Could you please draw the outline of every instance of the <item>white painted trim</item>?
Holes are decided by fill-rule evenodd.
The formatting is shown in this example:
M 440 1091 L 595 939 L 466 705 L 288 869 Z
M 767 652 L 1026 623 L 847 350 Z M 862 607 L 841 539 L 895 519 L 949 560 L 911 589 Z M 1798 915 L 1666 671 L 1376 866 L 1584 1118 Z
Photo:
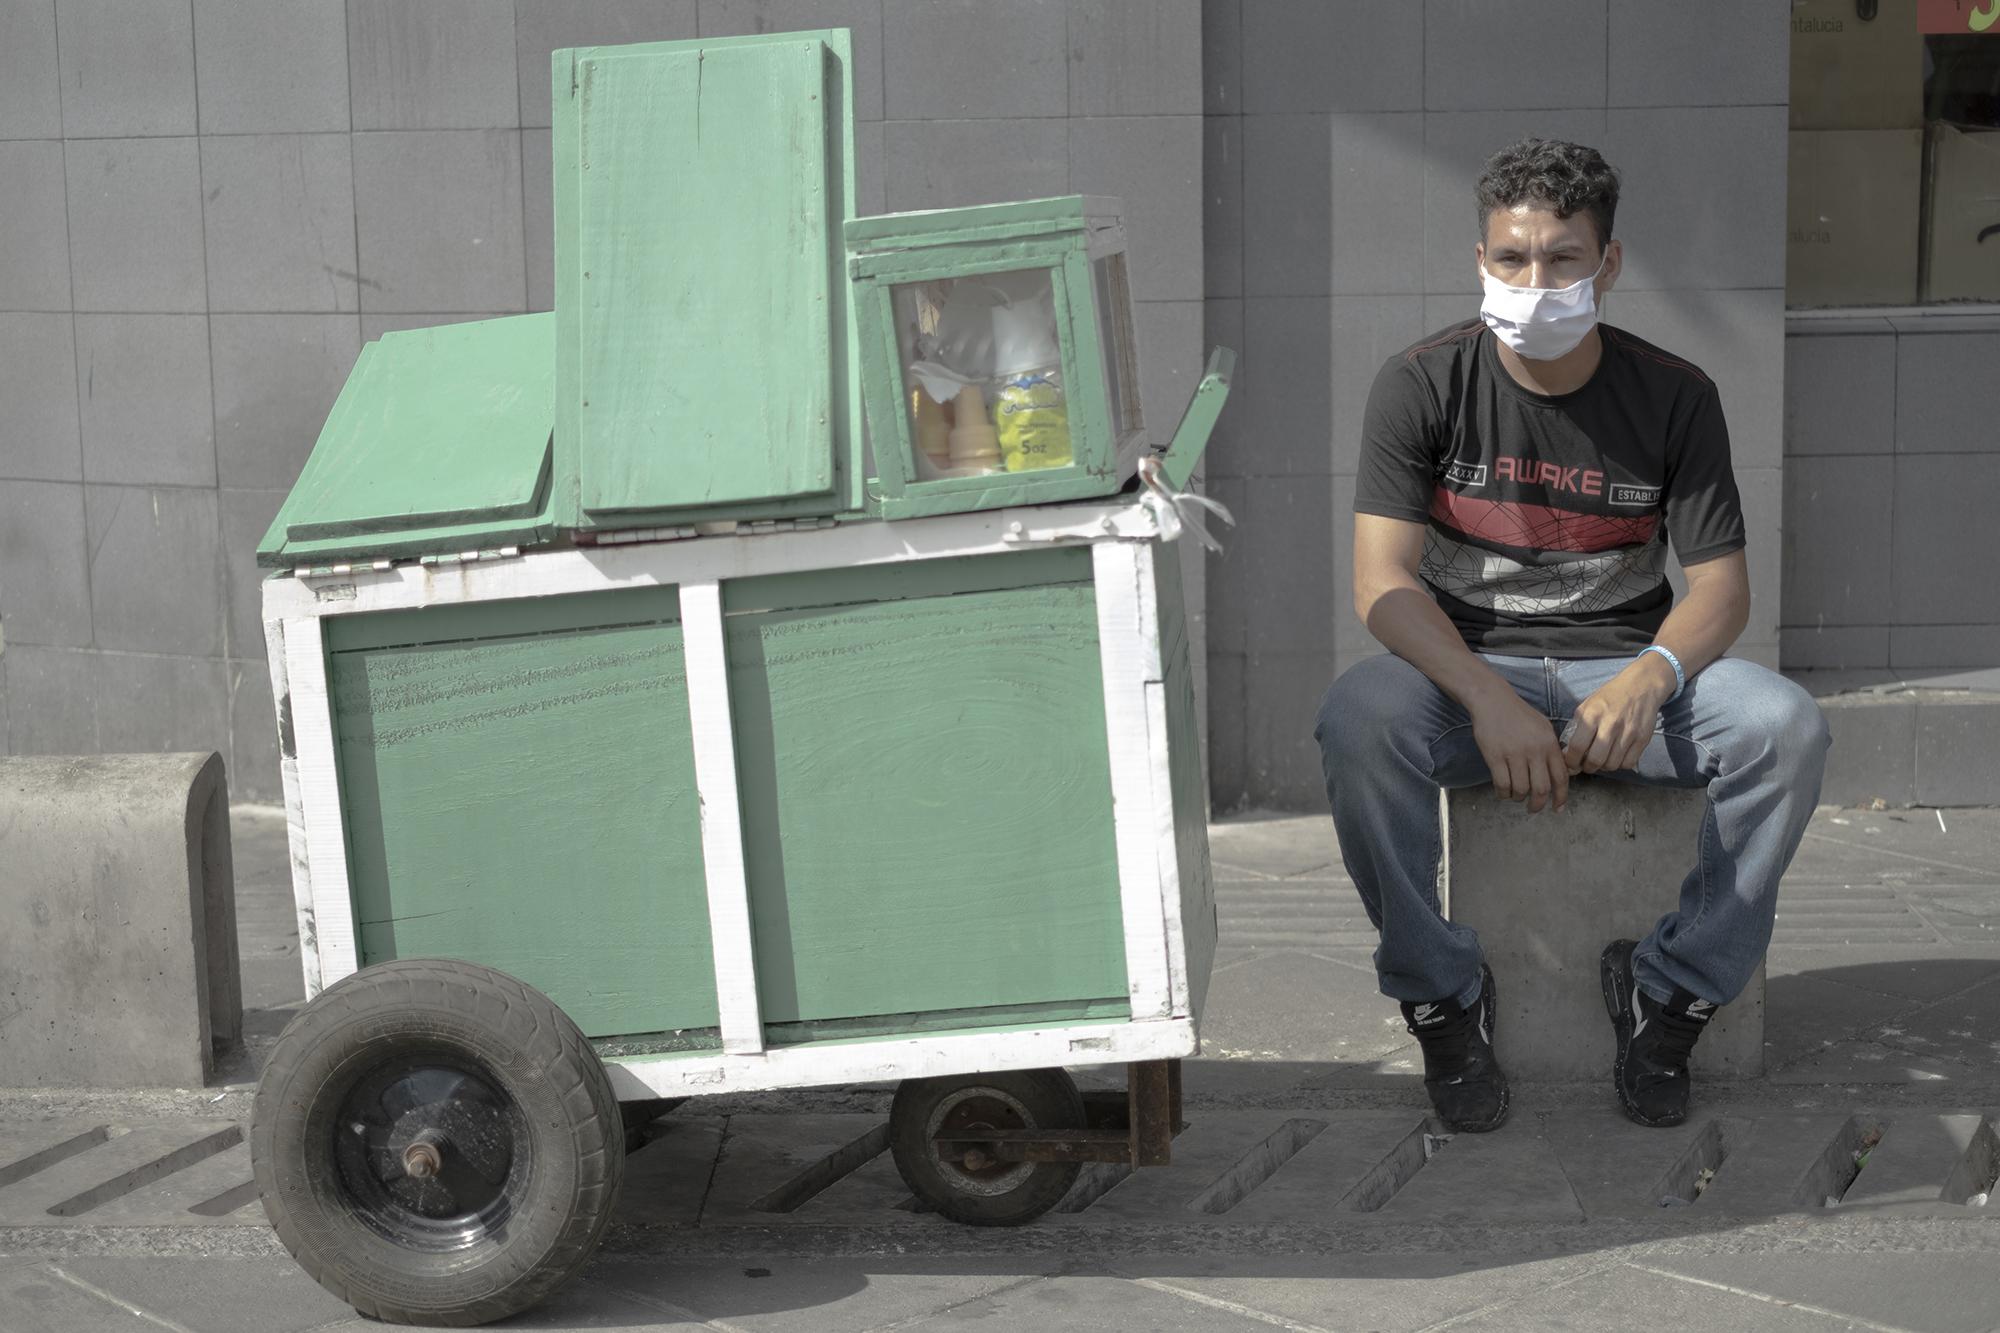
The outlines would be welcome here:
M 287 678 L 298 763 L 298 788 L 304 817 L 313 930 L 317 943 L 320 987 L 328 987 L 358 969 L 358 959 L 346 851 L 322 622 L 313 618 L 288 619 L 283 628 Z
M 310 1000 L 320 993 L 320 961 L 313 905 L 303 798 L 300 788 L 296 746 L 285 748 L 286 715 L 291 707 L 283 621 L 270 620 L 263 623 L 276 726 L 280 741 L 279 761 L 294 906 L 305 997 Z
M 1106 541 L 1093 547 L 1093 555 L 1115 838 L 1124 929 L 1129 998 L 1134 1022 L 1165 1018 L 1175 1009 L 1162 897 L 1161 852 L 1155 815 L 1146 686 L 1161 677 L 1156 597 L 1146 545 Z
M 620 1100 L 693 1094 L 726 1093 L 869 1082 L 1014 1069 L 1107 1064 L 1187 1057 L 1199 1049 L 1193 1024 L 1188 1019 L 1145 1022 L 1117 1022 L 1006 1032 L 941 1033 L 893 1040 L 858 1040 L 775 1047 L 752 1059 L 724 1054 L 612 1057 L 605 1062 Z
M 1165 940 L 1170 1009 L 1174 1017 L 1189 1017 L 1191 1001 L 1187 969 L 1187 943 L 1185 937 L 1174 800 L 1168 754 L 1168 737 L 1164 681 L 1146 681 L 1142 696 L 1148 732 L 1147 760 L 1151 787 L 1152 840 L 1157 861 L 1158 897 Z
M 721 587 L 716 581 L 682 583 L 679 592 L 693 748 L 720 1028 L 725 1052 L 752 1055 L 764 1049 L 740 812 Z
M 1012 509 L 897 521 L 844 524 L 831 529 L 706 537 L 662 542 L 533 552 L 518 558 L 449 565 L 397 564 L 387 568 L 357 567 L 344 574 L 281 578 L 266 583 L 266 616 L 289 619 L 700 582 L 828 568 L 851 568 L 915 560 L 991 554 L 1110 540 L 1148 542 L 1160 536 L 1153 514 L 1135 501 Z

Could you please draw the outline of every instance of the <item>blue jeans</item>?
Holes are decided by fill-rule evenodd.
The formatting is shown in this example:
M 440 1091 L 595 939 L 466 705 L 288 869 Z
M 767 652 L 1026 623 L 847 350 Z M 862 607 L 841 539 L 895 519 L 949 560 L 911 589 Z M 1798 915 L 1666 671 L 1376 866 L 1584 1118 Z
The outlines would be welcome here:
M 1645 785 L 1706 788 L 1708 801 L 1692 868 L 1682 880 L 1677 910 L 1667 913 L 1637 947 L 1636 968 L 1641 989 L 1664 1003 L 1678 986 L 1719 1005 L 1734 999 L 1751 978 L 1770 941 L 1779 886 L 1818 799 L 1830 733 L 1811 695 L 1782 676 L 1745 660 L 1722 657 L 1689 681 L 1681 697 L 1666 705 L 1636 768 L 1599 776 Z M 1374 957 L 1383 994 L 1420 1003 L 1450 997 L 1469 1005 L 1480 989 L 1481 951 L 1474 930 L 1442 919 L 1435 887 L 1442 849 L 1438 791 L 1490 782 L 1466 710 L 1408 661 L 1388 653 L 1356 664 L 1334 683 L 1321 704 L 1315 732 L 1343 860 L 1382 939 Z M 1557 659 L 1479 655 L 1560 732 L 1578 704 L 1630 664 L 1630 658 Z

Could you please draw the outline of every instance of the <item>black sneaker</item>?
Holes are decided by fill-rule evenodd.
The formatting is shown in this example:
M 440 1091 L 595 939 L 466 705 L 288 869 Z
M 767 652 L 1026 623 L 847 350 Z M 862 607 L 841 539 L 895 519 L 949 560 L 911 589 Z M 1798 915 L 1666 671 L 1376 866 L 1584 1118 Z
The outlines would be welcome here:
M 1506 1119 L 1509 1105 L 1508 1083 L 1496 1060 L 1492 1043 L 1497 1007 L 1495 985 L 1490 969 L 1482 965 L 1480 998 L 1468 1009 L 1450 999 L 1418 1004 L 1400 1004 L 1409 1031 L 1418 1039 L 1424 1058 L 1426 1090 L 1440 1119 L 1453 1131 L 1484 1132 L 1498 1128 Z
M 1604 997 L 1618 1040 L 1613 1080 L 1624 1112 L 1636 1123 L 1650 1127 L 1672 1126 L 1686 1119 L 1692 1083 L 1687 1065 L 1693 1047 L 1717 1006 L 1679 987 L 1665 1006 L 1638 988 L 1633 960 L 1635 941 L 1621 940 L 1608 945 L 1601 957 L 1600 971 Z

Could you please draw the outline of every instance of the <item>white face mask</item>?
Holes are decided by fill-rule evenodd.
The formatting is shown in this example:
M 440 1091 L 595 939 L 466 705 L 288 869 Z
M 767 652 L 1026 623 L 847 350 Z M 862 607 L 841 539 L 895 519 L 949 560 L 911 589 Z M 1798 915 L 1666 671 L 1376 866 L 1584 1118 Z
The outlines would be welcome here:
M 1481 267 L 1484 295 L 1480 317 L 1517 355 L 1534 360 L 1554 360 L 1574 349 L 1597 322 L 1593 285 L 1608 261 L 1608 250 L 1596 273 L 1566 287 L 1551 289 L 1512 286 L 1503 282 Z

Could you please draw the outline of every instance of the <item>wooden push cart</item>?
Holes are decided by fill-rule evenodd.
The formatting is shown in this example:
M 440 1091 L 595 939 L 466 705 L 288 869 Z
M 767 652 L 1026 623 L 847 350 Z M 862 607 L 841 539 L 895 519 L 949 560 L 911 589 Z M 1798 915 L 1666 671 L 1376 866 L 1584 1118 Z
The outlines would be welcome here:
M 596 171 L 620 161 L 617 143 L 592 137 L 588 92 L 749 88 L 737 113 L 822 115 L 827 144 L 844 130 L 845 33 L 556 53 L 558 239 L 583 255 L 558 264 L 558 312 L 384 336 L 367 347 L 265 545 L 265 606 L 308 1003 L 274 1048 L 258 1090 L 251 1145 L 260 1194 L 282 1239 L 318 1279 L 365 1312 L 394 1320 L 478 1323 L 527 1307 L 577 1270 L 603 1232 L 621 1178 L 625 1124 L 690 1095 L 895 1080 L 890 1150 L 912 1191 L 946 1217 L 986 1226 L 1026 1222 L 1057 1203 L 1086 1161 L 1164 1164 L 1179 1120 L 1179 1060 L 1193 1051 L 1216 934 L 1178 536 L 1184 487 L 1225 395 L 1231 357 L 1218 352 L 1169 450 L 1155 454 L 1139 418 L 1120 230 L 1102 202 L 1058 201 L 866 222 L 841 245 L 852 167 L 825 213 L 838 373 L 788 388 L 830 407 L 816 418 L 755 413 L 721 444 L 688 423 L 706 376 L 676 381 L 664 407 L 627 399 L 609 422 L 591 416 L 618 301 L 723 281 L 698 252 L 592 256 L 589 184 L 564 185 L 565 135 Z M 1023 301 L 1059 327 L 1070 454 L 1004 472 L 924 460 L 894 338 L 913 282 L 936 304 L 982 267 L 1046 275 Z M 747 170 L 740 151 L 686 144 L 673 188 Z M 1127 1065 L 1125 1095 L 1084 1099 L 1064 1066 Z M 818 279 L 761 267 L 736 275 L 732 301 Z M 644 271 L 600 300 L 575 285 L 620 255 Z M 858 425 L 869 398 L 872 467 Z

